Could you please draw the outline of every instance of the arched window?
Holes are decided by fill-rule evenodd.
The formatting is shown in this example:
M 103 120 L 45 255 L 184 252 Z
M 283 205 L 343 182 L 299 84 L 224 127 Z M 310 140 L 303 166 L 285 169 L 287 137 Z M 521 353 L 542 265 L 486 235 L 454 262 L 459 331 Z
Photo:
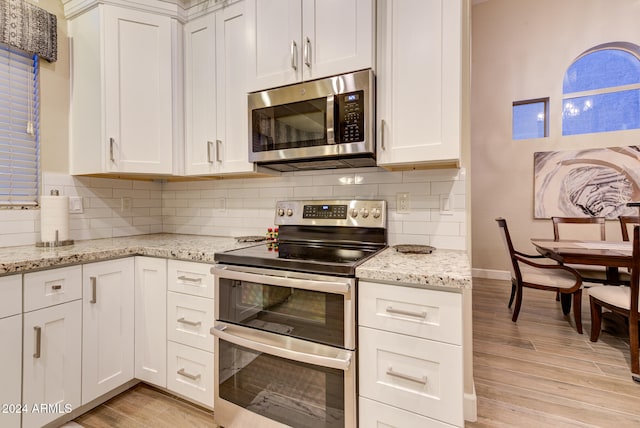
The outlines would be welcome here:
M 563 94 L 562 131 L 563 135 L 570 135 L 602 132 L 640 128 L 640 47 L 634 44 L 622 42 L 615 42 L 597 46 L 586 51 L 571 64 L 564 77 L 563 86 Z

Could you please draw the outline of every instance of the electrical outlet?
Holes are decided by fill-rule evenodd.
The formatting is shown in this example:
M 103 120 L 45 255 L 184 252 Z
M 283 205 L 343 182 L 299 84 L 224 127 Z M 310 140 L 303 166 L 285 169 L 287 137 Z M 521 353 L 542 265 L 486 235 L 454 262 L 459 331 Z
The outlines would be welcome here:
M 121 200 L 121 212 L 127 212 L 131 210 L 132 206 L 132 202 L 130 197 L 122 197 Z
M 410 206 L 409 193 L 397 193 L 397 205 L 396 209 L 397 213 L 409 213 L 410 211 Z

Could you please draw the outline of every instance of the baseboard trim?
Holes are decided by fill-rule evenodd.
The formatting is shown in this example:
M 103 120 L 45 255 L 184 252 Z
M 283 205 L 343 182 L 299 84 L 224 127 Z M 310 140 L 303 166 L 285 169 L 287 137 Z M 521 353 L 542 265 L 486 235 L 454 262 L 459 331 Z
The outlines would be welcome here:
M 496 270 L 488 269 L 484 269 L 472 268 L 472 277 L 487 279 L 504 280 L 509 281 L 511 277 L 511 273 L 508 271 Z
M 475 382 L 474 384 L 472 393 L 464 393 L 464 400 L 463 407 L 464 417 L 465 421 L 473 422 L 477 422 L 477 397 L 475 387 Z

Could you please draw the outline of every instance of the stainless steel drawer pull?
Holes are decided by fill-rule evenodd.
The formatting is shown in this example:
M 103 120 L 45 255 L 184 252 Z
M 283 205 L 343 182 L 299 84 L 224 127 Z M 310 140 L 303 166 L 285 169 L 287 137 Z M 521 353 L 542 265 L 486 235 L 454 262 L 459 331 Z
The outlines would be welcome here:
M 202 278 L 193 278 L 182 275 L 178 277 L 178 280 L 183 281 L 196 283 L 200 283 L 202 282 Z
M 208 163 L 213 163 L 212 150 L 213 152 L 213 141 L 207 141 L 207 159 Z
M 109 152 L 110 160 L 111 162 L 115 162 L 114 151 L 114 146 L 115 140 L 112 136 L 109 140 L 110 145 L 109 148 Z
M 310 68 L 311 66 L 310 52 L 311 48 L 311 44 L 310 40 L 307 36 L 305 39 L 304 50 L 304 62 L 306 66 Z
M 423 319 L 427 317 L 427 312 L 420 312 L 408 311 L 400 309 L 396 309 L 391 306 L 386 307 L 386 312 L 391 313 L 409 316 L 419 318 L 423 318 Z
M 222 144 L 223 144 L 222 140 L 218 140 L 220 139 L 216 140 L 216 161 L 218 162 L 222 162 L 222 154 L 221 156 L 222 150 Z
M 295 41 L 296 40 L 292 40 L 290 47 L 291 64 L 290 64 L 292 69 L 297 71 L 297 45 Z
M 427 383 L 427 376 L 417 377 L 401 373 L 395 371 L 394 372 L 392 367 L 389 367 L 386 373 L 388 375 L 418 383 L 426 385 Z
M 33 355 L 33 358 L 40 358 L 41 354 L 41 327 L 39 326 L 34 326 L 35 338 L 35 351 Z
M 60 284 L 56 284 L 51 286 L 52 290 L 58 290 L 62 289 L 62 285 Z
M 384 131 L 385 125 L 385 121 L 383 118 L 381 121 L 381 146 L 382 150 L 386 150 L 384 137 L 385 135 Z
M 177 370 L 177 374 L 178 374 L 185 377 L 195 381 L 196 380 L 200 379 L 201 375 L 200 374 L 196 374 L 196 375 L 186 372 L 184 368 Z
M 178 319 L 177 322 L 185 324 L 192 326 L 199 326 L 203 323 L 200 321 L 193 321 L 186 319 L 183 317 L 182 317 Z
M 93 304 L 97 303 L 97 278 L 95 277 L 90 277 L 91 288 L 92 292 L 92 297 L 90 301 L 91 304 Z

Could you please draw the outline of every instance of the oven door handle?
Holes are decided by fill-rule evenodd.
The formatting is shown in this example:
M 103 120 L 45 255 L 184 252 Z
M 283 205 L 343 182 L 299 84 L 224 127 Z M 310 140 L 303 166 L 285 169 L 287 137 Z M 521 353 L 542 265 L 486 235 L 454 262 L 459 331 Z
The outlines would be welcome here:
M 347 350 L 335 348 L 325 345 L 317 344 L 286 336 L 219 322 L 209 330 L 216 338 L 256 351 L 283 358 L 318 366 L 348 371 L 350 367 L 353 353 Z
M 235 271 L 226 267 L 222 268 L 216 266 L 210 269 L 216 277 L 234 280 L 252 282 L 262 284 L 296 288 L 335 294 L 348 295 L 352 286 L 347 282 L 342 282 L 320 281 L 316 280 L 291 278 L 262 274 L 257 274 L 240 271 Z

